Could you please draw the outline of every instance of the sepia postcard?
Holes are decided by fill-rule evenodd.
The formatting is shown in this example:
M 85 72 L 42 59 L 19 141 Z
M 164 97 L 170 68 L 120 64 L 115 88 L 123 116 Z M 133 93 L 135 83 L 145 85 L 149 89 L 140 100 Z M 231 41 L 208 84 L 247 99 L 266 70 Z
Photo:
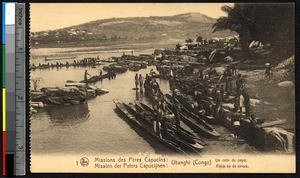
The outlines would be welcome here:
M 294 3 L 52 3 L 30 3 L 30 168 L 32 173 L 219 173 L 296 173 L 295 105 L 295 8 Z

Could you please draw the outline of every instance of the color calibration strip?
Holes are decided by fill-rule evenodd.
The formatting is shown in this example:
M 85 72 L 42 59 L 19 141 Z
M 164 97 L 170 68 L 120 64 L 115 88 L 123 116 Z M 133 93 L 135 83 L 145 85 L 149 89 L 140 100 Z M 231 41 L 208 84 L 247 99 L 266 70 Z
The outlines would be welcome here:
M 3 175 L 10 176 L 14 175 L 14 169 L 15 135 L 15 3 L 3 3 L 4 11 L 3 17 L 4 15 L 3 35 L 4 39 L 3 44 L 4 51 L 3 63 L 6 64 L 1 67 L 3 67 L 4 75 L 2 88 L 3 92 Z
M 25 4 L 19 4 L 10 2 L 2 3 L 2 33 L 2 72 L 2 88 L 3 122 L 3 155 L 3 175 L 8 176 L 25 175 L 25 154 L 25 130 L 25 88 Z

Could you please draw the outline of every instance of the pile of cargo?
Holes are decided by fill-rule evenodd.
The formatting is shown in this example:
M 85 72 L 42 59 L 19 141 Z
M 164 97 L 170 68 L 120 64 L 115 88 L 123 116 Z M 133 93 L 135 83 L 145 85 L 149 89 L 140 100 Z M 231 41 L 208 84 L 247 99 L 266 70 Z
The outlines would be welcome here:
M 43 88 L 39 91 L 32 91 L 31 94 L 31 100 L 35 105 L 35 102 L 40 102 L 49 105 L 74 105 L 79 104 L 84 102 L 88 99 L 90 99 L 103 94 L 108 93 L 108 91 L 103 89 L 98 88 L 94 86 L 85 84 L 83 83 L 78 83 L 74 81 L 67 81 L 67 82 L 64 87 L 45 87 Z

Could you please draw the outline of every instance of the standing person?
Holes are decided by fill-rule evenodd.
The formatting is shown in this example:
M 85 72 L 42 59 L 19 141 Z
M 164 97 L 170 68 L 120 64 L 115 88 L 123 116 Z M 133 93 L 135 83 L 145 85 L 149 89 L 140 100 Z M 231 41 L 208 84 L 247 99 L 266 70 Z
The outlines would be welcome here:
M 200 68 L 199 75 L 200 80 L 203 80 L 203 70 L 201 69 Z
M 226 68 L 224 72 L 226 73 L 226 77 L 231 77 L 232 75 L 232 70 L 231 72 L 230 66 L 226 66 Z
M 216 85 L 216 87 L 213 92 L 213 98 L 216 105 L 220 104 L 221 100 L 221 98 L 220 85 Z
M 102 70 L 100 70 L 100 76 L 102 76 Z
M 168 132 L 167 129 L 168 131 L 168 119 L 164 116 L 162 116 L 161 121 L 161 132 L 162 138 L 166 138 L 166 136 Z
M 138 75 L 136 72 L 135 79 L 135 88 L 137 89 L 139 84 L 139 80 Z
M 241 91 L 238 96 L 238 104 L 240 113 L 242 113 L 242 108 L 244 107 L 244 103 L 245 99 L 243 95 L 242 96 Z
M 237 138 L 235 139 L 239 138 L 240 129 L 241 125 L 240 120 L 240 116 L 237 112 L 233 112 L 232 114 L 231 112 L 231 124 L 234 130 L 234 138 Z
M 225 92 L 224 85 L 221 85 L 220 90 L 221 99 L 223 99 Z
M 211 80 L 212 74 L 213 69 L 211 67 L 208 72 L 208 80 Z
M 88 74 L 91 78 L 91 76 L 88 72 L 86 68 L 84 75 L 84 80 L 88 80 L 87 79 Z
M 142 91 L 143 85 L 143 78 L 141 74 L 139 76 L 139 82 L 140 88 Z
M 159 108 L 161 112 L 160 112 L 163 117 L 166 113 L 166 106 L 164 102 L 165 101 L 160 101 L 159 106 Z
M 177 131 L 179 130 L 180 126 L 181 115 L 180 114 L 182 107 L 181 109 L 180 104 L 177 108 L 176 106 L 175 119 L 175 123 Z
M 148 74 L 146 74 L 144 85 L 145 91 L 147 89 L 150 81 L 150 76 L 149 78 Z
M 234 64 L 232 65 L 231 66 L 231 72 L 234 78 L 235 76 L 236 78 L 236 65 Z
M 161 117 L 159 115 L 156 111 L 155 114 L 155 120 L 152 122 L 154 122 L 153 125 L 154 127 L 154 131 L 157 135 L 158 136 L 161 138 L 162 138 L 161 133 L 161 126 L 159 118 Z
M 240 93 L 241 89 L 243 85 L 243 80 L 241 74 L 238 74 L 236 81 L 236 93 Z
M 152 77 L 155 73 L 153 69 L 151 69 L 150 72 L 150 76 Z
M 197 102 L 198 106 L 201 106 L 203 104 L 203 100 L 204 100 L 203 96 L 201 92 L 196 91 L 195 94 L 195 101 Z
M 250 97 L 248 93 L 244 90 L 243 89 L 242 93 L 244 100 L 244 105 L 246 114 L 246 118 L 249 118 L 250 116 Z
M 224 114 L 222 108 L 221 103 L 219 103 L 215 105 L 213 109 L 213 117 L 217 120 L 222 121 Z
M 159 84 L 157 83 L 155 79 L 154 78 L 152 87 L 154 91 L 155 96 L 156 95 L 160 93 L 157 93 L 160 91 Z
M 239 75 L 239 68 L 237 66 L 235 69 L 236 76 Z
M 164 102 L 164 94 L 160 91 L 159 90 L 158 95 L 160 101 Z
M 269 63 L 265 64 L 267 65 L 266 72 L 265 70 L 266 77 L 267 77 L 271 78 L 272 74 L 272 65 Z
M 225 81 L 225 90 L 228 95 L 230 95 L 232 91 L 232 76 L 228 76 Z
M 174 77 L 174 72 L 172 68 L 171 67 L 170 72 L 169 74 L 171 79 Z

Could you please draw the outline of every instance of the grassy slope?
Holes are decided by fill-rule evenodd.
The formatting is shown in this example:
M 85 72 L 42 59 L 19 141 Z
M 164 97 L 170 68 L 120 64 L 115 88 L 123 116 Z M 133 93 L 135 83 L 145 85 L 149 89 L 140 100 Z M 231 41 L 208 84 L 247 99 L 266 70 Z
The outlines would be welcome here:
M 199 34 L 205 38 L 218 37 L 225 37 L 234 34 L 229 31 L 220 31 L 212 34 L 212 26 L 215 22 L 215 19 L 206 16 L 199 13 L 187 13 L 173 16 L 155 17 L 144 17 L 122 18 L 117 18 L 98 20 L 79 25 L 57 30 L 58 31 L 67 31 L 73 29 L 84 30 L 88 33 L 92 33 L 92 35 L 88 35 L 91 39 L 86 40 L 74 41 L 67 43 L 57 44 L 59 43 L 49 43 L 41 37 L 31 38 L 32 41 L 40 41 L 38 47 L 62 47 L 91 46 L 123 44 L 138 43 L 160 42 L 171 41 L 169 40 L 179 39 L 183 42 L 186 38 L 196 38 Z M 109 38 L 116 36 L 118 39 L 100 40 L 104 35 Z M 33 42 L 31 47 L 37 47 Z M 162 38 L 162 34 L 168 35 Z M 54 35 L 49 38 L 55 39 Z M 99 40 L 90 40 L 94 38 Z

